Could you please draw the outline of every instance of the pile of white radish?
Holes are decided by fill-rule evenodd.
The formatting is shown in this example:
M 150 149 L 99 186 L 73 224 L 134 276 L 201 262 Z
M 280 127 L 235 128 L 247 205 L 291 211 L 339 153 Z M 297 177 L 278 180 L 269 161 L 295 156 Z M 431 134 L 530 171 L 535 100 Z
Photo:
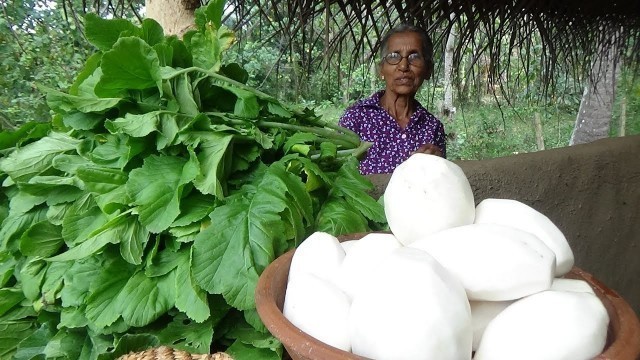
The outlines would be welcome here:
M 602 352 L 606 341 L 609 318 L 605 308 L 587 282 L 562 278 L 574 265 L 574 256 L 564 235 L 545 215 L 518 201 L 505 199 L 485 199 L 476 206 L 470 184 L 461 169 L 454 163 L 433 155 L 414 154 L 393 172 L 384 194 L 385 213 L 392 234 L 371 233 L 360 239 L 341 243 L 334 236 L 318 231 L 301 243 L 292 259 L 283 312 L 288 320 L 303 331 L 328 345 L 365 357 L 378 360 L 463 359 L 485 360 L 542 359 L 592 359 Z

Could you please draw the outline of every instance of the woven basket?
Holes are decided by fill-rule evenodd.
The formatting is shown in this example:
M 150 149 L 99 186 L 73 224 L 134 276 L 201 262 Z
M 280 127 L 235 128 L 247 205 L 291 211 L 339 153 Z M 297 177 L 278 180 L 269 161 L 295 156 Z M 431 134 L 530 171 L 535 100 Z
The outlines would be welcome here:
M 151 349 L 144 351 L 135 353 L 131 353 L 121 356 L 116 360 L 233 360 L 233 358 L 227 354 L 220 352 L 213 354 L 193 354 L 163 346 Z

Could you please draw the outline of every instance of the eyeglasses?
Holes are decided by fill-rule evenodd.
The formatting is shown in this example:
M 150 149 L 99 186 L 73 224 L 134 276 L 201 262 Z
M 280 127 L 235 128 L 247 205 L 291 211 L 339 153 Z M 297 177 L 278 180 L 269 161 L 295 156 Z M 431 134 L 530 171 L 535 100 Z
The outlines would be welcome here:
M 384 56 L 384 60 L 390 65 L 396 65 L 401 62 L 403 58 L 407 58 L 408 63 L 415 66 L 424 65 L 424 58 L 418 53 L 412 53 L 407 56 L 403 56 L 397 52 L 393 52 Z

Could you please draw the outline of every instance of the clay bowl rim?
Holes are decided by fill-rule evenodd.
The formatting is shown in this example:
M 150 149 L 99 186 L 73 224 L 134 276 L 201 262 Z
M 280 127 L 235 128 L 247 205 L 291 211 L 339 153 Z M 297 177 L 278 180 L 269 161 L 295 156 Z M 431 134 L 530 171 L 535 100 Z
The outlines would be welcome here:
M 292 249 L 280 256 L 265 268 L 258 281 L 255 293 L 256 309 L 260 318 L 272 335 L 281 341 L 293 359 L 299 359 L 293 355 L 301 354 L 306 359 L 319 359 L 323 358 L 340 359 L 368 359 L 357 355 L 328 345 L 316 339 L 299 329 L 285 318 L 282 311 L 290 265 L 296 249 Z M 616 292 L 606 286 L 592 275 L 580 268 L 574 266 L 565 277 L 574 279 L 585 280 L 592 288 L 607 310 L 610 318 L 607 344 L 604 351 L 593 360 L 640 360 L 640 320 L 628 303 Z M 357 240 L 368 233 L 346 234 L 337 238 L 341 241 Z M 284 281 L 284 291 L 277 300 L 272 287 L 279 281 Z M 279 271 L 283 266 L 285 270 Z

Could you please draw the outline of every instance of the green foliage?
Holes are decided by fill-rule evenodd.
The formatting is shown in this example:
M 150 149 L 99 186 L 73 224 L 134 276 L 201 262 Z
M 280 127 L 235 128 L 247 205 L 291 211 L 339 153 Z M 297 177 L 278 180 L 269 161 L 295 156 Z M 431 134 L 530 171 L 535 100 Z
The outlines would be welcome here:
M 67 88 L 76 72 L 81 68 L 88 53 L 88 45 L 75 28 L 64 20 L 62 11 L 56 9 L 53 2 L 35 0 L 20 1 L 3 4 L 5 12 L 0 22 L 0 73 L 4 74 L 0 78 L 0 112 L 1 128 L 10 129 L 30 121 L 47 122 L 51 117 L 43 95 L 38 89 L 38 84 L 58 88 Z
M 624 114 L 624 131 L 625 135 L 635 135 L 640 134 L 640 77 L 628 71 L 622 71 L 616 90 L 618 95 L 614 104 L 613 111 L 613 118 L 611 130 L 611 136 L 616 136 L 620 133 L 621 121 Z
M 238 359 L 281 358 L 282 347 L 257 318 L 253 296 L 259 275 L 269 263 L 318 229 L 336 234 L 382 227 L 385 220 L 382 206 L 367 194 L 372 184 L 358 173 L 356 157 L 368 148 L 354 133 L 338 131 L 308 108 L 292 107 L 243 83 L 247 73 L 239 66 L 221 61 L 233 35 L 221 22 L 220 1 L 198 11 L 198 29 L 184 36 L 184 41 L 164 36 L 158 24 L 146 19 L 139 27 L 121 20 L 103 20 L 91 15 L 86 18 L 87 38 L 99 51 L 88 59 L 67 91 L 42 86 L 54 118 L 44 127 L 28 122 L 15 132 L 0 133 L 3 146 L 0 169 L 3 178 L 0 239 L 0 352 L 1 358 L 112 359 L 125 353 L 163 344 L 198 354 L 226 349 Z
M 448 158 L 453 159 L 471 160 L 486 159 L 511 155 L 521 153 L 533 152 L 538 150 L 535 136 L 534 119 L 537 113 L 541 120 L 542 125 L 545 148 L 567 147 L 575 119 L 575 114 L 550 107 L 523 107 L 498 109 L 494 106 L 482 106 L 468 112 L 463 108 L 457 113 L 455 122 L 445 123 L 448 139 Z
M 278 94 L 278 97 L 294 102 L 313 102 L 330 101 L 337 104 L 348 103 L 367 95 L 376 90 L 381 84 L 378 80 L 378 74 L 371 65 L 375 60 L 375 56 L 369 55 L 355 59 L 352 52 L 353 48 L 347 45 L 344 49 L 339 50 L 332 44 L 325 44 L 320 37 L 315 42 L 303 41 L 319 35 L 313 30 L 325 27 L 324 18 L 327 14 L 319 14 L 308 26 L 294 33 L 289 43 L 283 43 L 281 37 L 268 35 L 269 27 L 255 22 L 251 19 L 237 30 L 239 41 L 227 55 L 229 60 L 242 64 L 250 74 L 249 84 L 269 93 Z M 274 12 L 274 17 L 286 16 L 287 10 L 268 7 L 264 12 Z M 334 34 L 343 30 L 336 27 L 332 20 L 330 32 Z M 334 15 L 338 18 L 344 15 L 336 8 Z M 332 54 L 330 60 L 327 54 Z

